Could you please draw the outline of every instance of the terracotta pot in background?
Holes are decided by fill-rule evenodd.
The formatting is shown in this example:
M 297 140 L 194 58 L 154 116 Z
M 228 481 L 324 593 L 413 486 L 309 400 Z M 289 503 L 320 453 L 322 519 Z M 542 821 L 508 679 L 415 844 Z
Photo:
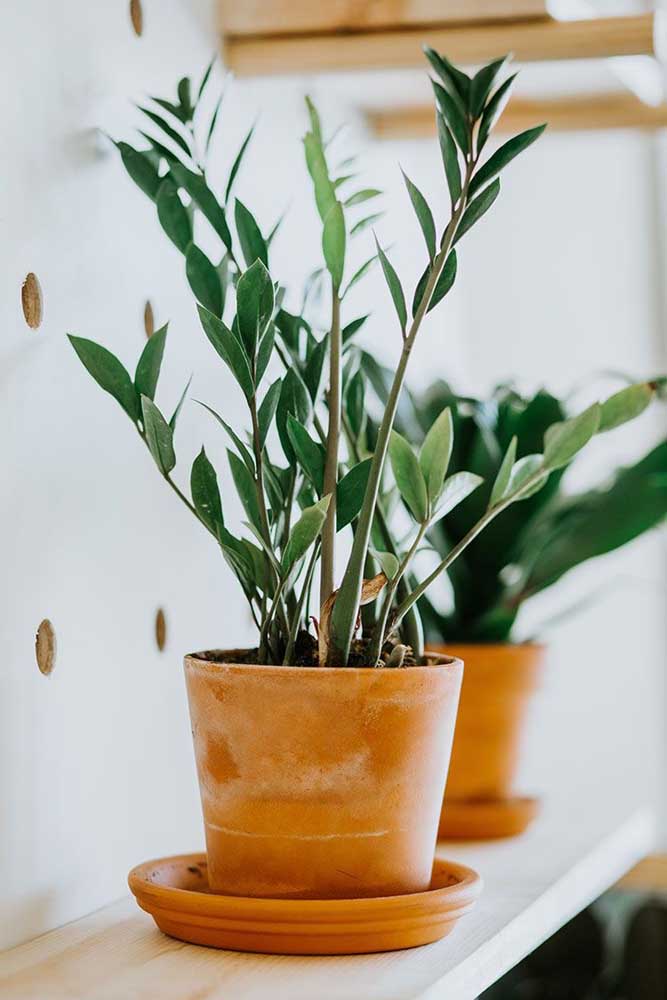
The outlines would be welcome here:
M 543 646 L 531 644 L 453 644 L 434 648 L 439 652 L 462 658 L 465 663 L 465 677 L 462 688 L 456 731 L 439 833 L 442 838 L 471 838 L 513 835 L 524 829 L 537 813 L 537 800 L 515 797 L 513 788 L 526 712 L 542 672 L 545 650 Z
M 461 661 L 441 656 L 430 666 L 401 669 L 344 669 L 277 667 L 223 663 L 224 654 L 200 653 L 185 658 L 185 670 L 205 825 L 209 880 L 213 891 L 252 897 L 301 898 L 346 898 L 383 896 L 424 891 L 430 883 L 440 811 L 451 750 L 463 668 Z

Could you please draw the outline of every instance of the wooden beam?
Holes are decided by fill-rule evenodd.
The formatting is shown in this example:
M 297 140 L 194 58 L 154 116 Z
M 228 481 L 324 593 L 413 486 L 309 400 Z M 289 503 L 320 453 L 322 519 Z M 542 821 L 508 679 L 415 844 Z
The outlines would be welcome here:
M 624 92 L 611 94 L 570 96 L 545 99 L 514 98 L 508 105 L 496 126 L 496 131 L 503 133 L 517 133 L 543 122 L 548 122 L 548 131 L 582 131 L 627 128 L 654 129 L 667 127 L 667 104 L 663 103 L 656 107 L 646 105 L 633 95 Z M 435 118 L 433 105 L 418 106 L 366 112 L 366 118 L 370 129 L 376 137 L 384 139 L 399 139 L 423 137 L 435 135 Z
M 264 75 L 368 69 L 425 67 L 421 44 L 427 43 L 459 64 L 475 65 L 511 51 L 519 62 L 576 59 L 590 59 L 655 53 L 654 32 L 655 15 L 651 13 L 633 16 L 562 22 L 550 19 L 468 26 L 426 28 L 313 35 L 248 37 L 228 35 L 223 42 L 225 64 L 238 75 Z
M 667 854 L 657 854 L 646 857 L 632 869 L 618 882 L 616 887 L 621 889 L 652 892 L 659 891 L 667 891 Z
M 398 28 L 459 22 L 469 23 L 481 20 L 518 20 L 546 16 L 546 0 L 369 0 L 329 0 L 325 3 L 314 3 L 309 0 L 225 0 L 219 0 L 223 30 L 230 35 L 258 35 L 315 34 L 324 32 Z

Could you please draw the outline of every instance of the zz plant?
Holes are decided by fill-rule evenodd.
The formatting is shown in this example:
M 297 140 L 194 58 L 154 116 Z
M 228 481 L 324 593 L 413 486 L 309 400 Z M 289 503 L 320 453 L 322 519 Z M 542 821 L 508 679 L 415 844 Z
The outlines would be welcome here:
M 360 207 L 380 195 L 376 189 L 353 189 L 346 163 L 334 166 L 315 106 L 308 102 L 310 125 L 303 144 L 322 232 L 323 270 L 329 287 L 330 319 L 322 332 L 304 314 L 290 313 L 283 305 L 285 292 L 268 258 L 275 229 L 265 236 L 248 206 L 230 196 L 252 132 L 245 139 L 223 186 L 210 181 L 206 156 L 219 117 L 220 101 L 206 121 L 201 98 L 210 86 L 210 66 L 193 98 L 189 79 L 179 81 L 176 102 L 156 98 L 143 112 L 160 137 L 142 131 L 147 149 L 117 143 L 126 171 L 154 204 L 161 226 L 182 255 L 205 335 L 234 378 L 248 408 L 247 432 L 239 434 L 214 407 L 207 407 L 229 437 L 228 461 L 246 517 L 243 531 L 231 530 L 225 519 L 216 470 L 203 448 L 191 464 L 189 496 L 173 477 L 176 460 L 174 433 L 188 387 L 169 419 L 156 404 L 156 392 L 167 332 L 163 327 L 148 340 L 133 377 L 109 350 L 85 338 L 69 337 L 88 373 L 123 407 L 165 481 L 215 540 L 248 601 L 258 629 L 257 649 L 247 652 L 248 662 L 344 667 L 361 665 L 398 666 L 419 662 L 422 652 L 414 607 L 430 586 L 500 514 L 534 494 L 594 436 L 633 417 L 649 403 L 654 388 L 645 384 L 631 387 L 569 419 L 558 419 L 546 429 L 543 450 L 518 457 L 515 437 L 509 442 L 481 515 L 424 580 L 411 580 L 411 561 L 430 529 L 482 486 L 483 476 L 462 468 L 448 475 L 456 434 L 451 409 L 446 407 L 432 420 L 418 452 L 394 427 L 411 353 L 425 317 L 449 293 L 457 273 L 457 245 L 499 197 L 501 171 L 540 136 L 544 125 L 519 134 L 487 156 L 487 141 L 510 93 L 513 75 L 497 85 L 508 60 L 499 58 L 470 77 L 433 50 L 425 49 L 432 68 L 439 141 L 450 205 L 449 217 L 438 226 L 424 196 L 408 177 L 404 179 L 425 243 L 424 265 L 409 310 L 402 282 L 378 240 L 368 262 L 349 276 L 349 243 L 367 234 L 378 214 L 357 216 Z M 352 338 L 364 319 L 344 317 L 347 292 L 378 259 L 396 312 L 399 355 L 381 418 L 371 437 L 364 420 L 364 394 L 369 364 L 362 366 Z M 413 535 L 404 545 L 390 532 L 387 503 L 390 473 L 414 520 Z M 201 225 L 208 226 L 220 245 L 215 261 L 196 242 Z M 350 530 L 351 546 L 345 565 L 336 566 L 337 534 Z M 314 581 L 319 568 L 319 598 L 314 609 Z M 313 611 L 317 636 L 308 628 Z

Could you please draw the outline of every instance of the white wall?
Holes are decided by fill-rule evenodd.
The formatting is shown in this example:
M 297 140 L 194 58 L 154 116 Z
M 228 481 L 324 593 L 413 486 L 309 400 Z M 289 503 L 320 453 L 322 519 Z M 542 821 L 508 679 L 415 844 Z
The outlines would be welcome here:
M 129 100 L 170 89 L 181 73 L 199 74 L 215 44 L 204 3 L 144 0 L 145 36 L 134 38 L 124 3 L 91 4 L 72 0 L 66 13 L 46 0 L 32 0 L 4 11 L 3 93 L 13 95 L 5 111 L 1 251 L 0 421 L 4 463 L 0 548 L 3 558 L 0 627 L 4 663 L 0 676 L 0 856 L 2 945 L 25 939 L 123 894 L 126 870 L 146 857 L 196 848 L 203 841 L 180 658 L 190 649 L 241 643 L 252 636 L 246 611 L 221 561 L 201 531 L 166 490 L 119 408 L 86 377 L 64 337 L 66 330 L 103 341 L 132 366 L 144 343 L 142 312 L 146 297 L 152 300 L 158 323 L 172 319 L 159 402 L 173 405 L 189 372 L 196 371 L 192 395 L 222 405 L 233 420 L 242 414 L 229 378 L 199 331 L 177 253 L 162 234 L 147 201 L 126 177 L 115 154 L 96 138 L 95 125 L 123 137 L 137 120 Z M 415 357 L 414 378 L 454 373 L 459 384 L 480 390 L 508 371 L 565 387 L 590 368 L 654 369 L 660 348 L 649 139 L 620 136 L 547 140 L 508 173 L 503 201 L 468 242 L 459 287 L 425 331 Z M 594 614 L 569 626 L 557 643 L 542 730 L 533 732 L 526 780 L 536 786 L 577 762 L 576 738 L 585 738 L 593 762 L 625 751 L 644 757 L 646 792 L 656 786 L 664 646 L 664 584 L 654 538 L 606 567 L 656 580 L 655 589 L 633 586 L 606 598 Z M 291 218 L 276 245 L 275 263 L 282 281 L 300 280 L 318 253 L 318 230 L 302 162 L 302 81 L 236 83 L 222 119 L 223 159 L 226 164 L 258 109 L 263 108 L 257 140 L 239 189 L 267 228 L 288 204 Z M 435 198 L 442 181 L 433 143 L 382 144 L 368 150 L 369 180 L 387 189 L 388 218 L 381 228 L 402 274 L 418 276 L 413 250 L 421 241 L 403 194 L 396 160 Z M 227 496 L 223 440 L 191 403 L 176 434 L 182 481 L 202 440 L 216 460 Z M 366 341 L 389 363 L 398 347 L 391 309 L 378 275 L 349 304 L 353 316 L 369 302 L 379 311 Z M 29 270 L 38 274 L 44 294 L 44 321 L 39 331 L 27 330 L 20 308 L 20 285 Z M 40 676 L 34 661 L 34 631 L 45 616 L 55 624 L 59 655 L 51 678 Z M 166 609 L 169 643 L 161 655 L 154 646 L 153 621 L 158 605 Z M 311 87 L 334 122 L 346 115 L 324 82 Z M 632 654 L 631 684 L 617 652 L 627 648 Z

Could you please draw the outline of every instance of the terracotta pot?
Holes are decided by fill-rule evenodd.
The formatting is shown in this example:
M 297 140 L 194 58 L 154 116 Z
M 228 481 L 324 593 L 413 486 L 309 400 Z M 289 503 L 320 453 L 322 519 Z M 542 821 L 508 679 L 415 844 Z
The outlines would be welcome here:
M 213 891 L 252 897 L 297 898 L 347 898 L 384 896 L 425 891 L 430 883 L 440 810 L 450 755 L 463 669 L 460 660 L 434 656 L 432 665 L 402 669 L 344 669 L 276 667 L 224 663 L 224 653 L 200 653 L 185 657 L 185 670 L 205 825 L 209 879 Z
M 498 830 L 506 823 L 508 833 L 517 831 L 511 828 L 513 823 L 521 825 L 525 815 L 527 823 L 536 812 L 525 805 L 532 800 L 512 799 L 525 713 L 542 671 L 545 650 L 543 646 L 531 644 L 479 644 L 436 646 L 438 652 L 460 657 L 465 663 L 465 680 L 463 684 L 440 835 L 446 835 L 447 803 L 507 803 L 512 805 L 505 815 L 497 818 Z

